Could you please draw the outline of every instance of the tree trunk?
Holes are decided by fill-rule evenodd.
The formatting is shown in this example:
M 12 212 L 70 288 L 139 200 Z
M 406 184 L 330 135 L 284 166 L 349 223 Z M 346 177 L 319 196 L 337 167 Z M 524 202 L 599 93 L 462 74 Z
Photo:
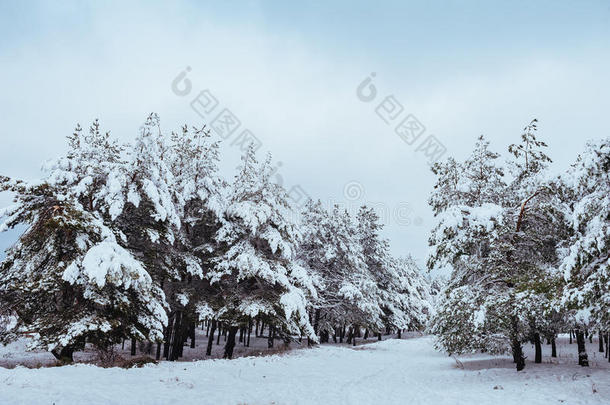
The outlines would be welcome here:
M 216 344 L 219 345 L 220 343 L 220 339 L 222 332 L 222 323 L 218 322 L 218 333 L 217 340 Z
M 230 326 L 228 332 L 228 337 L 227 342 L 225 345 L 224 354 L 223 358 L 228 359 L 232 359 L 233 353 L 234 348 L 236 343 L 236 335 L 239 328 L 240 327 L 234 326 Z
M 514 361 L 516 364 L 517 371 L 522 371 L 525 367 L 525 360 L 523 354 L 521 343 L 518 339 L 514 338 L 512 340 L 512 352 Z
M 382 334 L 380 333 L 377 334 L 378 341 L 381 341 L 382 339 Z
M 155 358 L 157 361 L 160 360 L 161 352 L 161 343 L 159 342 L 158 341 L 157 346 Z
M 598 344 L 598 350 L 600 353 L 604 353 L 604 343 L 603 334 L 601 330 L 600 329 L 598 336 L 599 341 Z
M 136 354 L 136 340 L 137 339 L 133 338 L 131 340 L 131 348 L 130 352 L 131 356 L 135 356 Z
M 73 363 L 73 355 L 74 351 L 73 347 L 69 346 L 67 346 L 62 348 L 59 352 L 55 349 L 51 351 L 54 357 L 62 363 L 64 364 L 68 364 Z
M 401 329 L 398 329 L 397 338 L 400 339 L 401 339 Z
M 350 327 L 348 331 L 348 333 L 347 344 L 351 344 L 354 336 L 353 327 Z
M 315 335 L 318 336 L 319 327 L 320 313 L 320 309 L 316 309 L 315 311 L 314 322 L 313 326 Z
M 271 326 L 269 326 L 268 344 L 268 348 L 273 348 L 274 346 L 274 340 L 275 328 Z
M 195 348 L 196 346 L 195 342 L 196 336 L 196 325 L 193 321 L 191 328 L 190 335 L 191 342 L 190 344 L 190 348 Z
M 552 352 L 551 357 L 555 358 L 557 357 L 556 344 L 555 338 L 554 337 L 551 341 L 551 346 Z
M 584 334 L 582 330 L 576 329 L 576 334 L 578 353 L 579 362 L 578 363 L 580 366 L 587 367 L 589 366 L 588 361 L 588 357 L 586 351 L 585 339 Z
M 570 330 L 569 333 L 569 343 L 571 344 L 573 343 L 572 336 L 572 330 Z
M 368 327 L 365 331 L 364 338 L 362 339 L 367 340 L 369 335 L 369 331 Z
M 168 361 L 176 361 L 179 357 L 179 349 L 183 344 L 183 337 L 181 336 L 182 322 L 182 311 L 177 311 L 174 316 L 174 320 L 172 328 L 170 330 L 170 341 L 168 357 Z
M 518 338 L 519 334 L 519 328 L 517 316 L 513 316 L 511 321 L 512 325 L 512 340 L 511 344 L 512 348 L 513 358 L 516 365 L 517 371 L 522 371 L 525 367 L 525 359 L 524 357 L 521 343 Z
M 542 363 L 542 350 L 541 343 L 540 334 L 536 332 L 534 335 L 535 353 L 535 363 L 539 364 Z
M 162 358 L 168 359 L 169 353 L 169 343 L 170 335 L 169 337 L 170 329 L 170 325 L 169 325 L 165 328 L 164 335 L 163 354 Z
M 206 355 L 209 356 L 211 355 L 212 348 L 214 340 L 214 336 L 217 326 L 217 322 L 216 320 L 212 320 L 210 330 L 209 329 L 208 341 L 206 351 Z
M 251 334 L 253 327 L 253 323 L 250 319 L 249 324 L 247 336 L 246 347 L 250 347 L 250 340 Z

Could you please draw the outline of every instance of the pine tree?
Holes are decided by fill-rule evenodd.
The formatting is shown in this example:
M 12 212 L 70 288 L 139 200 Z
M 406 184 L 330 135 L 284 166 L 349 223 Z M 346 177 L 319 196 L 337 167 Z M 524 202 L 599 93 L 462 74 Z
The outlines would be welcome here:
M 577 328 L 581 330 L 586 327 L 606 330 L 610 330 L 610 319 L 608 303 L 610 299 L 610 261 L 608 253 L 610 249 L 610 139 L 606 138 L 598 141 L 588 142 L 584 152 L 580 154 L 576 162 L 562 178 L 562 195 L 568 209 L 569 224 L 572 232 L 560 268 L 567 283 L 565 287 L 563 299 L 571 313 Z M 586 357 L 580 361 L 586 361 Z
M 4 342 L 16 339 L 21 331 L 34 332 L 31 348 L 46 348 L 63 361 L 71 361 L 73 352 L 83 347 L 86 340 L 103 349 L 126 338 L 159 340 L 166 321 L 164 294 L 155 284 L 144 265 L 123 245 L 125 235 L 108 220 L 120 215 L 124 206 L 120 193 L 120 186 L 124 179 L 121 170 L 121 148 L 107 134 L 101 134 L 97 120 L 85 136 L 79 126 L 70 138 L 70 152 L 50 166 L 46 178 L 37 185 L 3 179 L 1 190 L 8 190 L 16 194 L 15 205 L 0 213 L 8 218 L 0 229 L 26 224 L 30 227 L 9 251 L 1 266 L 0 277 L 0 301 L 18 316 L 14 328 L 1 336 Z
M 221 307 L 213 310 L 229 325 L 231 334 L 225 356 L 231 358 L 232 352 L 231 345 L 238 327 L 248 325 L 251 318 L 258 317 L 277 331 L 281 337 L 290 340 L 292 335 L 304 335 L 316 340 L 307 315 L 307 303 L 305 290 L 314 288 L 305 270 L 297 264 L 295 256 L 301 236 L 291 213 L 287 195 L 283 188 L 272 181 L 271 176 L 273 170 L 270 156 L 259 166 L 256 160 L 254 147 L 250 146 L 242 159 L 242 167 L 234 182 L 222 224 L 215 239 L 224 247 L 224 252 L 215 259 L 214 267 L 207 276 L 211 283 L 219 288 Z
M 219 144 L 211 140 L 210 132 L 205 127 L 191 130 L 185 125 L 180 133 L 172 133 L 170 147 L 167 160 L 174 178 L 174 187 L 181 223 L 180 231 L 177 235 L 176 248 L 179 252 L 174 263 L 179 274 L 167 282 L 165 287 L 168 295 L 174 297 L 172 312 L 172 328 L 167 332 L 166 341 L 172 340 L 175 344 L 167 350 L 166 357 L 173 359 L 180 354 L 182 342 L 174 336 L 184 337 L 203 319 L 212 319 L 216 322 L 214 313 L 211 308 L 215 305 L 209 300 L 218 295 L 217 291 L 211 286 L 205 275 L 210 267 L 216 250 L 215 233 L 218 231 L 225 204 L 223 193 L 226 185 L 218 173 Z

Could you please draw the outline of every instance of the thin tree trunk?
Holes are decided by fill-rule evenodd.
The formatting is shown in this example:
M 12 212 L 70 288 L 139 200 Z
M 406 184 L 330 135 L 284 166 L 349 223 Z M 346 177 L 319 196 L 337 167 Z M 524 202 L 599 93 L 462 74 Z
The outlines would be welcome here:
M 161 352 L 161 343 L 159 342 L 158 341 L 157 346 L 155 358 L 157 361 L 160 360 Z
M 275 328 L 271 326 L 269 326 L 268 344 L 268 348 L 273 348 L 274 346 L 274 336 Z
M 234 348 L 236 343 L 236 335 L 238 331 L 239 327 L 237 326 L 230 326 L 228 332 L 228 337 L 227 342 L 225 345 L 224 354 L 223 358 L 228 359 L 232 359 L 233 353 Z
M 599 341 L 598 344 L 598 350 L 600 353 L 604 353 L 604 343 L 603 334 L 601 330 L 600 329 L 598 336 Z
M 220 339 L 222 332 L 222 323 L 218 322 L 218 333 L 217 340 L 216 344 L 219 345 L 220 343 Z
M 131 348 L 130 352 L 131 356 L 135 356 L 136 354 L 136 340 L 137 339 L 133 338 L 131 340 Z
M 248 332 L 247 336 L 246 347 L 250 347 L 250 340 L 251 334 L 253 327 L 253 323 L 251 319 L 249 322 Z
M 381 341 L 382 339 L 382 334 L 379 332 L 377 335 L 378 341 Z
M 539 364 L 542 363 L 542 349 L 540 335 L 538 332 L 534 333 L 535 354 L 535 363 Z
M 363 339 L 366 340 L 367 340 L 369 335 L 369 331 L 368 327 L 365 331 L 365 333 Z
M 517 371 L 522 371 L 525 367 L 525 360 L 523 354 L 521 343 L 516 338 L 512 338 L 512 349 L 513 357 L 514 361 L 516 364 Z
M 320 309 L 316 309 L 315 312 L 314 321 L 313 326 L 315 335 L 318 336 L 319 327 L 320 313 Z
M 164 337 L 163 352 L 163 358 L 168 359 L 169 353 L 169 347 L 170 335 L 169 337 L 170 331 L 170 325 L 168 325 L 165 329 Z
M 194 323 L 192 323 L 190 336 L 191 340 L 190 348 L 195 348 L 196 346 L 195 342 L 196 338 L 196 324 Z
M 586 351 L 585 339 L 584 334 L 582 330 L 576 329 L 576 334 L 578 353 L 579 362 L 578 363 L 580 366 L 587 367 L 589 366 L 588 361 L 588 357 Z
M 397 337 L 399 339 L 401 339 L 401 330 L 399 327 Z
M 524 357 L 521 343 L 518 338 L 519 334 L 518 325 L 518 319 L 514 315 L 511 321 L 512 323 L 512 340 L 511 344 L 512 348 L 513 358 L 516 365 L 517 371 L 522 371 L 525 367 L 525 359 Z
M 570 330 L 569 333 L 569 343 L 571 344 L 573 343 L 572 336 L 572 330 Z
M 552 352 L 551 357 L 555 358 L 557 357 L 556 344 L 555 338 L 554 337 L 551 341 L 551 346 Z
M 216 320 L 212 320 L 210 329 L 209 330 L 208 341 L 206 351 L 206 355 L 210 357 L 214 340 L 214 336 L 217 326 L 217 322 Z

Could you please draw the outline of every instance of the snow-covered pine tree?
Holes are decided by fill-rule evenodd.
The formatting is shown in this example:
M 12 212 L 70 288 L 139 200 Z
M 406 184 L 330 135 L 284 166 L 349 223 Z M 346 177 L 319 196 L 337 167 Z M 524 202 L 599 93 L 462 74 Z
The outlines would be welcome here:
M 430 240 L 434 250 L 429 260 L 430 268 L 448 264 L 454 271 L 431 330 L 439 336 L 439 345 L 451 353 L 475 350 L 494 352 L 512 351 L 518 370 L 525 367 L 521 343 L 528 339 L 537 344 L 536 362 L 541 360 L 540 343 L 542 335 L 554 335 L 558 325 L 550 324 L 554 319 L 560 324 L 562 317 L 555 304 L 561 284 L 554 269 L 557 264 L 556 246 L 565 234 L 561 209 L 550 187 L 545 184 L 543 173 L 550 159 L 540 148 L 547 146 L 535 138 L 535 125 L 531 124 L 526 130 L 522 145 L 512 145 L 509 150 L 514 153 L 517 161 L 512 163 L 514 179 L 507 187 L 501 179 L 502 169 L 492 162 L 500 155 L 489 152 L 487 142 L 480 138 L 470 159 L 462 166 L 466 168 L 464 178 L 453 183 L 462 184 L 463 202 L 438 208 L 439 226 L 434 230 Z M 442 197 L 432 197 L 430 202 L 442 201 Z M 491 176 L 489 183 L 485 180 L 487 175 Z M 440 186 L 437 192 L 444 192 Z
M 503 352 L 518 342 L 519 351 L 521 337 L 517 335 L 517 325 L 511 325 L 510 319 L 514 317 L 514 291 L 505 273 L 505 268 L 493 263 L 493 256 L 499 248 L 508 223 L 505 210 L 502 205 L 504 188 L 503 169 L 495 163 L 499 155 L 489 150 L 489 143 L 482 137 L 478 138 L 473 154 L 462 165 L 451 161 L 446 164 L 432 167 L 439 177 L 430 201 L 439 223 L 433 230 L 429 242 L 432 248 L 428 260 L 428 270 L 451 269 L 450 279 L 438 303 L 438 310 L 432 321 L 431 330 L 437 337 L 437 345 L 451 354 L 480 350 L 492 352 Z
M 587 143 L 585 150 L 578 158 L 575 163 L 562 178 L 564 186 L 564 199 L 568 207 L 569 222 L 572 232 L 561 266 L 566 282 L 563 300 L 580 329 L 577 336 L 579 343 L 579 363 L 585 366 L 587 361 L 582 333 L 583 326 L 606 331 L 610 330 L 610 313 L 609 309 L 610 295 L 610 144 L 610 138 L 605 138 L 598 141 L 591 141 Z
M 174 277 L 174 281 L 168 282 L 166 288 L 171 290 L 171 296 L 175 297 L 175 310 L 178 304 L 181 311 L 179 326 L 174 323 L 174 332 L 186 337 L 187 333 L 191 338 L 191 347 L 194 343 L 194 327 L 200 320 L 212 318 L 216 327 L 215 315 L 210 309 L 216 306 L 208 301 L 219 295 L 204 275 L 210 267 L 216 248 L 215 235 L 219 228 L 225 202 L 223 193 L 226 185 L 218 173 L 219 143 L 211 140 L 210 132 L 205 127 L 189 129 L 185 124 L 180 133 L 172 132 L 170 151 L 168 155 L 169 165 L 173 174 L 176 198 L 182 224 L 176 242 L 179 253 L 176 259 L 176 268 L 180 269 L 181 277 Z M 182 353 L 180 339 L 174 339 L 176 349 L 169 347 L 166 356 L 171 358 Z M 209 339 L 214 339 L 215 326 Z
M 174 288 L 174 283 L 181 283 L 186 276 L 182 270 L 181 252 L 176 240 L 181 228 L 180 197 L 175 188 L 175 179 L 171 170 L 171 150 L 167 139 L 161 131 L 159 117 L 154 113 L 149 115 L 142 126 L 134 142 L 127 148 L 127 158 L 122 168 L 126 178 L 122 188 L 125 204 L 120 214 L 112 216 L 112 220 L 124 236 L 125 247 L 136 254 L 157 285 L 164 290 L 169 306 L 169 325 L 165 332 L 165 340 L 164 355 L 173 360 L 181 355 L 184 332 L 182 318 L 183 298 L 179 289 Z
M 222 224 L 216 238 L 225 249 L 215 260 L 214 268 L 206 274 L 213 286 L 217 287 L 220 295 L 218 301 L 223 305 L 219 308 L 212 308 L 221 320 L 229 326 L 229 334 L 225 351 L 225 357 L 231 358 L 235 341 L 235 335 L 240 325 L 247 326 L 252 318 L 258 317 L 277 331 L 282 338 L 289 341 L 293 335 L 302 335 L 317 340 L 308 319 L 306 291 L 314 289 L 309 276 L 297 262 L 295 257 L 301 236 L 284 189 L 272 181 L 271 176 L 273 172 L 270 155 L 260 166 L 256 161 L 254 145 L 250 145 L 242 159 L 243 164 L 232 187 Z
M 504 250 L 498 250 L 496 257 L 505 263 L 513 274 L 512 279 L 517 291 L 517 303 L 519 319 L 526 331 L 526 337 L 536 346 L 535 361 L 540 363 L 542 359 L 541 342 L 543 336 L 553 339 L 558 330 L 563 324 L 565 317 L 557 303 L 561 290 L 561 279 L 557 271 L 558 264 L 557 247 L 566 236 L 566 228 L 561 204 L 555 189 L 546 179 L 548 163 L 553 162 L 543 149 L 548 145 L 536 138 L 537 120 L 534 119 L 524 130 L 520 144 L 509 146 L 509 152 L 515 156 L 508 163 L 513 178 L 506 189 L 504 198 L 505 204 L 514 224 L 514 230 L 508 227 L 502 246 Z
M 406 329 L 411 330 L 422 330 L 427 326 L 430 318 L 434 312 L 430 281 L 423 275 L 422 271 L 411 256 L 393 259 L 392 267 L 394 268 L 392 282 L 393 286 L 389 289 L 393 292 L 393 304 L 397 311 L 401 311 L 404 316 L 403 320 L 406 321 Z
M 335 340 L 338 334 L 341 342 L 347 329 L 349 342 L 353 342 L 354 335 L 363 327 L 379 334 L 384 326 L 380 300 L 382 297 L 377 283 L 367 268 L 356 224 L 348 212 L 335 206 L 330 213 L 326 212 L 319 203 L 309 203 L 303 215 L 304 227 L 304 242 L 301 246 L 301 259 L 319 284 L 318 298 L 314 303 L 315 309 L 314 323 L 319 331 L 322 341 L 327 341 L 331 332 Z
M 17 316 L 17 323 L 1 337 L 4 342 L 13 340 L 26 331 L 33 334 L 31 348 L 45 348 L 64 361 L 72 361 L 73 352 L 89 342 L 104 350 L 125 338 L 160 340 L 166 321 L 164 294 L 155 284 L 143 264 L 128 250 L 123 247 L 124 236 L 109 219 L 116 218 L 122 211 L 121 185 L 125 182 L 119 145 L 106 133 L 100 133 L 97 120 L 85 136 L 79 126 L 69 139 L 70 147 L 68 154 L 51 164 L 47 175 L 41 182 L 29 184 L 2 179 L 1 191 L 12 191 L 15 195 L 15 204 L 0 213 L 7 218 L 0 230 L 24 224 L 29 227 L 9 252 L 0 266 L 0 302 Z
M 426 281 L 421 276 L 412 258 L 394 259 L 390 254 L 388 241 L 382 238 L 380 234 L 383 226 L 379 221 L 379 217 L 372 208 L 362 206 L 357 214 L 358 234 L 366 267 L 370 275 L 377 283 L 378 305 L 383 312 L 382 321 L 386 328 L 397 330 L 399 334 L 404 329 L 420 329 L 424 327 L 427 316 L 431 313 L 429 289 Z

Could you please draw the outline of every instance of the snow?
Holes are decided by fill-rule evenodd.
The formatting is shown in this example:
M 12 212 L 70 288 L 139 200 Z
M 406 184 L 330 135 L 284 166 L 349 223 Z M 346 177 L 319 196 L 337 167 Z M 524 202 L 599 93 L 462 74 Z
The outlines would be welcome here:
M 440 404 L 547 404 L 554 403 L 577 404 L 604 404 L 610 397 L 610 374 L 605 360 L 586 369 L 575 365 L 576 345 L 567 345 L 563 341 L 558 347 L 560 356 L 565 355 L 562 350 L 573 352 L 573 356 L 562 360 L 572 364 L 550 364 L 548 357 L 542 364 L 535 365 L 529 361 L 525 370 L 517 374 L 510 358 L 479 355 L 463 357 L 457 361 L 433 350 L 431 336 L 404 340 L 395 339 L 356 347 L 328 345 L 265 357 L 245 357 L 232 360 L 210 360 L 191 362 L 166 362 L 137 369 L 104 368 L 83 364 L 71 366 L 31 369 L 20 367 L 13 369 L 0 369 L 0 403 L 21 404 L 53 403 L 57 405 L 76 404 L 165 404 L 177 402 L 220 405 L 225 404 Z
M 107 241 L 103 241 L 89 250 L 82 261 L 83 273 L 88 279 L 96 283 L 100 288 L 105 286 L 107 280 L 112 280 L 114 284 L 119 285 L 124 284 L 125 288 L 129 288 L 132 282 L 137 282 L 137 280 L 143 280 L 150 283 L 150 277 L 139 261 L 135 260 L 132 255 L 119 245 L 115 243 Z M 126 272 L 130 273 L 128 277 L 124 277 Z

